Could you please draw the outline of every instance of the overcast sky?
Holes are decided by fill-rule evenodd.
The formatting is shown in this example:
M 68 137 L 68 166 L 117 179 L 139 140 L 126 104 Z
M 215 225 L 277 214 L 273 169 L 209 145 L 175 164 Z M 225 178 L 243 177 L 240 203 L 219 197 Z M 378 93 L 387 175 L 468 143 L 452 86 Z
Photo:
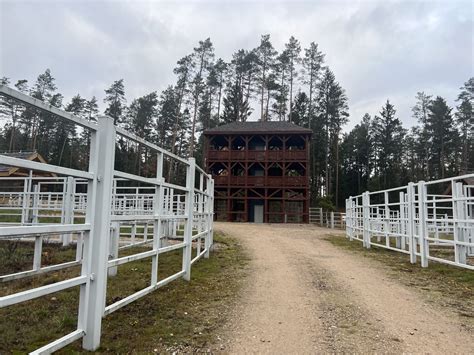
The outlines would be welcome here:
M 175 80 L 172 70 L 177 60 L 190 52 L 199 40 L 210 37 L 215 47 L 217 57 L 229 60 L 233 52 L 241 48 L 250 49 L 257 46 L 262 34 L 269 34 L 276 49 L 280 50 L 292 34 L 299 40 L 304 48 L 314 40 L 326 55 L 326 61 L 347 93 L 349 100 L 351 127 L 360 120 L 364 113 L 376 114 L 387 98 L 392 100 L 405 127 L 414 124 L 411 112 L 417 90 L 442 96 L 453 106 L 460 87 L 473 73 L 473 2 L 468 0 L 423 1 L 194 1 L 94 1 L 78 0 L 46 1 L 0 0 L 0 76 L 8 76 L 14 81 L 25 78 L 34 81 L 38 74 L 50 68 L 60 91 L 69 100 L 76 92 L 88 98 L 95 94 L 102 101 L 104 94 L 103 90 L 115 80 L 124 78 L 128 101 L 155 90 L 160 91 Z

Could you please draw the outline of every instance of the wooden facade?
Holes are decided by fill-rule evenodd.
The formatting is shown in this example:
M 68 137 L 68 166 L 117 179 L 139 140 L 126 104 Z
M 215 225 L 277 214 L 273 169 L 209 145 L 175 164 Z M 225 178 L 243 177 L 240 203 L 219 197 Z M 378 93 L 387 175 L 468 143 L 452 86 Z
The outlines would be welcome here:
M 237 222 L 294 223 L 307 223 L 309 218 L 309 149 L 311 130 L 285 122 L 236 122 L 205 131 L 205 165 L 208 173 L 212 173 L 215 183 L 215 204 L 214 209 L 217 220 Z

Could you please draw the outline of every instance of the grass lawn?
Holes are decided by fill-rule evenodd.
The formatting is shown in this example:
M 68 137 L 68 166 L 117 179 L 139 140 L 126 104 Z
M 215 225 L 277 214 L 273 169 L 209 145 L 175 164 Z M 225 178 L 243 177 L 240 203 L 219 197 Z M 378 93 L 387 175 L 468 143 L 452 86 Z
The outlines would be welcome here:
M 369 249 L 362 248 L 362 243 L 356 240 L 352 241 L 341 235 L 332 235 L 325 239 L 336 246 L 380 262 L 388 268 L 390 275 L 398 280 L 403 284 L 417 289 L 428 301 L 452 308 L 458 313 L 467 327 L 474 329 L 474 271 L 430 261 L 428 268 L 422 268 L 419 263 L 419 258 L 417 264 L 410 264 L 409 255 L 373 246 Z
M 217 332 L 224 323 L 234 302 L 238 297 L 239 291 L 247 271 L 248 257 L 235 239 L 215 235 L 215 249 L 209 259 L 202 259 L 192 266 L 192 281 L 177 280 L 129 305 L 103 318 L 101 347 L 99 351 L 105 353 L 152 352 L 172 352 L 176 350 L 191 352 L 206 350 L 216 341 Z M 11 306 L 0 310 L 0 353 L 24 353 L 35 349 L 76 329 L 79 287 L 50 295 L 18 305 Z M 151 272 L 151 259 L 146 259 L 119 266 L 117 277 L 109 277 L 107 291 L 107 304 L 110 304 L 135 292 L 149 284 Z M 56 282 L 78 274 L 80 268 L 75 267 L 44 275 L 1 284 L 0 288 L 1 296 L 24 289 Z M 175 251 L 160 255 L 159 262 L 159 280 L 181 269 L 182 251 Z M 51 246 L 52 250 L 47 250 L 51 262 L 74 258 L 74 249 L 70 247 Z M 26 246 L 22 244 L 15 252 L 25 254 L 17 260 L 24 262 L 26 268 L 30 267 L 29 252 L 25 251 Z M 81 352 L 81 344 L 80 340 L 60 351 L 64 353 Z M 121 251 L 120 256 L 147 249 L 138 247 Z M 0 270 L 3 275 L 7 269 L 5 263 L 0 265 Z M 0 246 L 0 251 L 9 247 L 3 242 Z M 10 263 L 7 270 L 16 269 Z

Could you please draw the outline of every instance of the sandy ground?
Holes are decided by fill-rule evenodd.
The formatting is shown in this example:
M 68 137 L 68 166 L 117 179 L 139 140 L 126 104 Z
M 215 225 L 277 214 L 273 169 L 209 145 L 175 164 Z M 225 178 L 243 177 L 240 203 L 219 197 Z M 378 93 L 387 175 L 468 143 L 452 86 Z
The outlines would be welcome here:
M 331 353 L 413 353 L 466 354 L 474 352 L 474 333 L 463 328 L 457 317 L 448 309 L 440 309 L 424 301 L 419 293 L 390 279 L 377 262 L 352 254 L 333 246 L 322 238 L 335 231 L 304 225 L 269 225 L 216 223 L 215 229 L 238 238 L 249 252 L 251 257 L 249 281 L 243 292 L 243 296 L 236 308 L 227 329 L 223 329 L 220 350 L 225 353 L 247 354 L 251 353 L 286 354 Z

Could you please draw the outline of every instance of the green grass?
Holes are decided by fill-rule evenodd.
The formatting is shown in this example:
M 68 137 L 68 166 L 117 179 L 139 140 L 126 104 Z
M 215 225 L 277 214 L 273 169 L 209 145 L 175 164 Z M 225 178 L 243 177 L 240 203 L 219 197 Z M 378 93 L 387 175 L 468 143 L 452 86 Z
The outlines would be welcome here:
M 17 208 L 13 209 L 4 209 L 0 210 L 0 223 L 21 223 L 22 208 Z M 39 218 L 39 223 L 61 223 L 60 211 L 58 210 L 54 211 L 48 210 L 38 210 L 38 214 L 43 216 Z M 84 219 L 80 217 L 76 217 L 76 219 Z M 30 212 L 31 214 L 31 209 Z
M 5 240 L 0 242 L 0 274 L 6 274 L 29 270 L 32 269 L 34 249 L 34 243 L 17 240 Z M 42 250 L 42 266 L 44 266 L 66 262 L 75 260 L 75 245 L 64 247 L 59 243 L 47 243 L 44 239 Z M 0 289 L 6 284 L 0 284 Z
M 422 268 L 419 263 L 419 257 L 417 264 L 411 264 L 409 260 L 409 255 L 373 246 L 369 249 L 362 248 L 362 243 L 356 240 L 352 241 L 340 235 L 331 235 L 325 239 L 332 244 L 348 251 L 379 262 L 387 267 L 390 275 L 406 285 L 417 290 L 426 298 L 428 302 L 433 302 L 454 309 L 470 327 L 474 327 L 474 271 L 430 261 L 428 268 Z
M 225 322 L 230 308 L 237 298 L 247 270 L 248 257 L 235 239 L 215 235 L 216 248 L 209 259 L 202 259 L 193 265 L 191 282 L 179 279 L 104 318 L 102 329 L 101 353 L 153 352 L 155 348 L 161 353 L 183 348 L 190 352 L 205 349 L 216 340 L 216 332 Z M 77 310 L 79 290 L 75 288 L 0 310 L 0 353 L 24 353 L 35 349 L 76 329 Z M 108 279 L 107 305 L 149 285 L 150 279 L 151 259 L 146 259 L 119 266 L 118 275 Z M 28 287 L 37 286 L 61 280 L 77 273 L 78 267 L 45 275 L 16 281 L 17 286 L 3 287 L 3 294 Z M 181 270 L 182 255 L 180 250 L 160 255 L 159 262 L 159 279 Z M 65 353 L 81 352 L 81 345 L 79 341 L 61 350 Z M 147 249 L 139 247 L 122 251 L 120 256 Z M 59 248 L 54 255 L 59 259 L 69 251 Z

